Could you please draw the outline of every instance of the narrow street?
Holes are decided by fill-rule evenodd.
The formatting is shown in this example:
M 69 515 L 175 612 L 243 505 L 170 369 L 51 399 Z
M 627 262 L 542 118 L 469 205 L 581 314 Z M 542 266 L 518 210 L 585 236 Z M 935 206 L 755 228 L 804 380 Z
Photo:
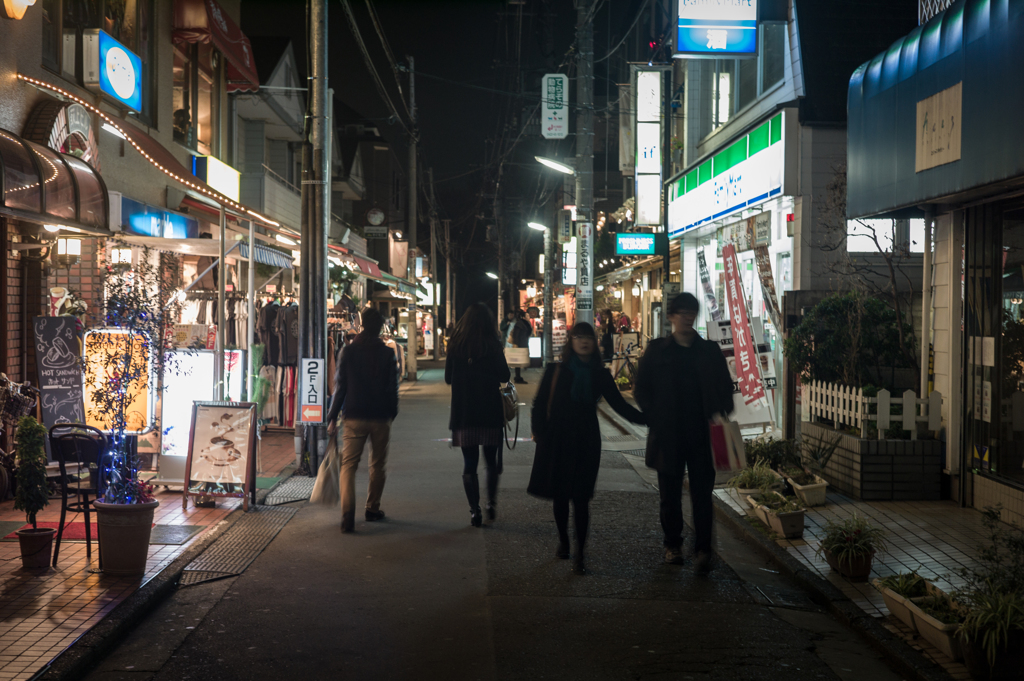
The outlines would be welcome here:
M 419 383 L 403 386 L 400 414 L 393 427 L 383 522 L 364 523 L 358 513 L 355 535 L 340 534 L 340 512 L 305 504 L 253 564 L 239 577 L 177 589 L 88 678 L 92 680 L 141 679 L 724 679 L 899 679 L 864 642 L 824 613 L 722 525 L 717 528 L 715 569 L 707 577 L 662 562 L 657 493 L 618 452 L 605 451 L 593 507 L 587 576 L 572 576 L 568 562 L 554 558 L 555 534 L 549 504 L 526 495 L 533 443 L 523 442 L 505 456 L 497 524 L 472 529 L 461 483 L 461 455 L 446 442 L 449 392 L 439 369 L 423 370 Z M 529 405 L 541 374 L 531 369 L 520 400 Z M 529 438 L 528 407 L 523 407 L 520 437 Z M 365 494 L 365 456 L 356 490 Z

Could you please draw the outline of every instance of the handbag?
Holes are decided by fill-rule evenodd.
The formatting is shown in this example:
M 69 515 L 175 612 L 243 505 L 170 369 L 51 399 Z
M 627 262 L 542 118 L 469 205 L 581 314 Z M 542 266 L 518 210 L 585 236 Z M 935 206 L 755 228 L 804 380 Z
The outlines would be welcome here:
M 518 436 L 519 414 L 518 394 L 514 384 L 510 381 L 499 388 L 502 402 L 506 445 L 511 449 L 515 448 Z M 515 427 L 511 442 L 509 440 L 509 433 L 512 429 L 511 424 L 515 420 Z
M 340 426 L 329 440 L 327 447 L 327 455 L 320 464 L 314 488 L 310 498 L 310 503 L 336 507 L 340 505 L 340 475 L 342 454 L 338 443 Z
M 745 449 L 738 423 L 724 418 L 721 423 L 714 422 L 710 423 L 710 436 L 715 470 L 719 472 L 737 473 L 746 467 Z

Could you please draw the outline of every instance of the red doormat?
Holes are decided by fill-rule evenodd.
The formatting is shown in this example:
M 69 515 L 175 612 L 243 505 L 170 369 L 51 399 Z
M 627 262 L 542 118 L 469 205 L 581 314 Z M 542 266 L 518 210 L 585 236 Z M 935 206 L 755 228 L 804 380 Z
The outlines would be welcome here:
M 83 541 L 87 538 L 85 534 L 86 524 L 83 522 L 71 522 L 65 524 L 62 536 L 62 541 L 70 541 L 79 540 Z M 37 522 L 37 527 L 41 529 L 46 528 L 59 529 L 60 522 Z M 98 536 L 96 523 L 92 522 L 90 529 L 90 536 L 93 541 L 96 541 Z M 17 540 L 18 538 L 16 531 L 3 537 L 4 540 Z M 31 529 L 32 524 L 27 524 L 18 529 Z

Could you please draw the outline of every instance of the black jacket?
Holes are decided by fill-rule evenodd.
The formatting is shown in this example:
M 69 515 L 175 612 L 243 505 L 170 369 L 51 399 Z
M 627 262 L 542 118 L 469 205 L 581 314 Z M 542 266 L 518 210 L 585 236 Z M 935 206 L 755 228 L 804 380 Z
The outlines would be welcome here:
M 529 338 L 532 334 L 532 328 L 528 322 L 518 317 L 511 321 L 507 320 L 501 324 L 502 341 L 504 342 L 508 340 L 509 329 L 512 325 L 512 345 L 517 348 L 527 348 L 529 343 Z
M 454 430 L 477 427 L 488 428 L 500 428 L 504 425 L 503 408 L 499 391 L 500 385 L 510 380 L 510 371 L 507 365 L 502 348 L 495 346 L 494 351 L 475 359 L 453 354 L 447 356 L 445 370 L 445 380 L 452 388 L 449 430 Z
M 537 445 L 528 491 L 532 495 L 544 498 L 565 497 L 580 499 L 592 499 L 600 463 L 601 439 L 597 413 L 597 403 L 603 396 L 612 408 L 630 422 L 645 424 L 645 416 L 626 402 L 615 384 L 609 371 L 599 362 L 592 366 L 592 400 L 584 403 L 574 401 L 570 395 L 574 376 L 567 366 L 555 363 L 548 366 L 534 400 L 531 417 L 532 429 Z M 550 397 L 556 370 L 557 374 L 552 401 Z M 548 416 L 549 400 L 551 404 L 550 420 Z
M 651 341 L 640 360 L 634 392 L 637 403 L 643 410 L 649 426 L 646 455 L 646 465 L 663 473 L 678 474 L 682 472 L 679 467 L 684 448 L 690 443 L 680 441 L 678 422 L 680 410 L 678 388 L 674 383 L 675 374 L 668 352 L 675 340 L 670 336 Z M 704 424 L 716 414 L 726 415 L 733 411 L 733 382 L 725 358 L 717 344 L 696 336 L 692 347 L 700 353 L 702 359 L 697 366 L 704 413 L 700 416 Z M 704 432 L 693 440 L 702 444 L 708 441 Z M 711 456 L 709 447 L 707 455 Z
M 398 389 L 397 362 L 394 352 L 379 337 L 360 334 L 351 344 L 339 351 L 340 356 L 337 362 L 335 377 L 335 386 L 327 422 L 333 422 L 340 412 L 346 418 L 368 420 L 390 420 L 396 417 L 398 412 Z

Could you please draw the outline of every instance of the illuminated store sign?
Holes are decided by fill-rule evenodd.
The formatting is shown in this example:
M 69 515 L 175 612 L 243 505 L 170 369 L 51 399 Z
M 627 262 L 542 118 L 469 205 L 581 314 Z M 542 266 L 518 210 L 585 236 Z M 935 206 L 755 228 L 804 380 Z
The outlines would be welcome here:
M 236 202 L 240 201 L 240 172 L 212 156 L 204 156 L 194 155 L 192 169 L 194 175 L 205 182 L 211 187 Z
M 84 79 L 86 86 L 96 89 L 137 112 L 142 110 L 142 61 L 139 57 L 104 31 L 96 29 L 86 32 L 83 37 Z
M 655 234 L 620 233 L 616 235 L 616 255 L 655 255 Z
M 660 226 L 662 222 L 662 139 L 663 135 L 662 86 L 664 67 L 637 67 L 632 67 L 634 85 L 636 118 L 634 135 L 636 140 L 634 173 L 635 177 L 635 224 L 639 226 Z
M 199 223 L 196 218 L 154 207 L 122 196 L 121 203 L 122 228 L 126 233 L 135 235 L 181 239 L 199 237 Z
M 785 141 L 783 137 L 784 114 L 780 113 L 668 185 L 668 231 L 671 239 L 691 229 L 761 203 L 768 199 L 782 194 L 785 174 Z
M 675 58 L 729 58 L 757 57 L 757 28 L 758 0 L 678 0 L 678 19 Z

